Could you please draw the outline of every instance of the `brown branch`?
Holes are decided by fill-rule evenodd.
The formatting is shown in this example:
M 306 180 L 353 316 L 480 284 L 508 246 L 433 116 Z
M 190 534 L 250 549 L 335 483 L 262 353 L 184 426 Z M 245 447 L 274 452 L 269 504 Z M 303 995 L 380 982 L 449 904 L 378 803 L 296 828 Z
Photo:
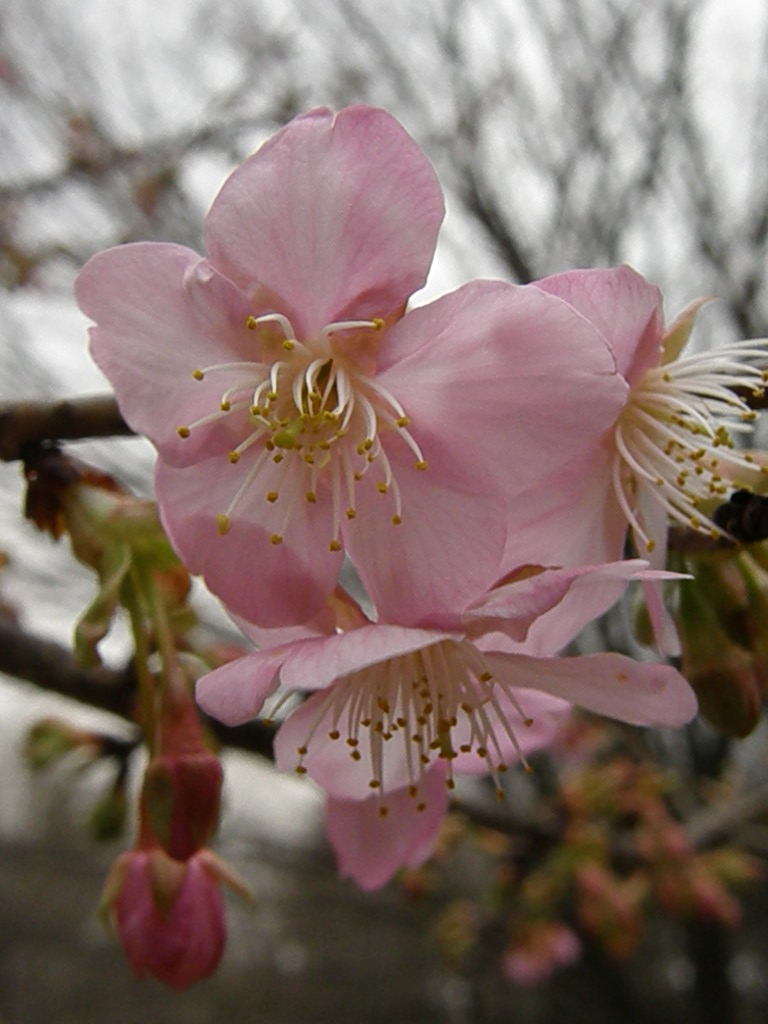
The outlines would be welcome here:
M 125 436 L 133 433 L 121 416 L 115 399 L 111 394 L 98 396 L 50 401 L 42 400 L 26 400 L 0 403 L 0 460 L 12 461 L 22 458 L 30 447 L 45 441 L 85 439 L 95 437 Z
M 685 825 L 686 836 L 692 847 L 699 850 L 709 848 L 725 840 L 742 845 L 742 838 L 748 841 L 743 845 L 749 845 L 749 825 L 768 817 L 768 782 L 763 782 L 744 792 L 735 794 L 730 799 L 702 809 L 690 817 Z
M 131 662 L 120 670 L 103 666 L 87 669 L 81 667 L 69 649 L 57 643 L 29 633 L 6 616 L 0 615 L 0 672 L 34 684 L 45 690 L 111 713 L 135 723 L 134 709 L 136 697 L 135 678 Z M 275 727 L 259 722 L 251 722 L 239 727 L 227 727 L 212 719 L 205 718 L 206 727 L 224 745 L 273 758 L 272 745 Z
M 49 691 L 131 720 L 135 699 L 133 672 L 129 669 L 121 671 L 101 666 L 90 669 L 82 669 L 68 649 L 57 643 L 29 633 L 3 615 L 0 619 L 0 671 L 35 684 Z

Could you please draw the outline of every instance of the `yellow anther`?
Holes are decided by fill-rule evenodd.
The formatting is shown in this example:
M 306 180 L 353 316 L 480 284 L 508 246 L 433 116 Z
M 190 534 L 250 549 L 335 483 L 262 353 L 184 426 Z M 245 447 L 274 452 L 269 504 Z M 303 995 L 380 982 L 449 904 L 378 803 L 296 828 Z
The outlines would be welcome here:
M 299 775 L 304 775 L 307 773 L 307 769 L 303 766 L 298 764 L 295 768 L 295 773 Z
M 380 330 L 384 325 L 384 321 L 382 318 L 374 317 L 371 321 L 371 326 L 373 330 Z
M 180 438 L 185 439 L 190 436 L 190 431 L 189 427 L 185 426 L 180 426 L 175 430 Z
M 386 494 L 388 490 L 387 484 L 383 482 L 378 482 L 376 485 L 378 492 L 382 494 Z
M 257 326 L 257 321 L 255 317 L 251 315 L 248 315 L 245 322 L 247 328 L 250 330 L 255 330 Z
M 402 519 L 400 515 L 396 514 L 391 517 L 391 523 L 396 526 L 402 524 Z
M 397 427 L 404 427 L 408 426 L 409 422 L 410 422 L 407 416 L 403 415 L 399 417 L 395 420 Z
M 415 467 L 418 470 L 426 470 L 428 467 L 426 460 L 420 460 L 416 462 Z
M 329 543 L 329 550 L 332 552 L 336 552 L 340 551 L 342 547 L 340 542 L 336 539 L 332 539 Z
M 235 450 L 231 450 L 228 454 L 228 458 L 230 463 L 235 464 L 239 461 L 240 457 L 239 453 Z
M 231 530 L 231 521 L 228 515 L 224 514 L 218 514 L 216 517 L 216 524 L 218 533 L 223 536 Z
M 265 496 L 267 501 L 274 504 L 278 499 L 278 492 L 274 491 L 269 491 Z
M 350 507 L 346 509 L 345 514 L 348 520 L 353 520 L 356 516 L 356 510 Z
M 286 338 L 282 342 L 282 347 L 287 351 L 292 351 L 295 347 L 295 340 Z
M 270 542 L 274 545 L 278 545 L 282 544 L 283 540 L 282 536 L 278 534 L 273 534 L 270 538 Z
M 389 812 L 388 807 L 383 804 L 379 806 L 378 813 L 381 818 L 383 818 L 387 816 Z
M 195 369 L 192 373 L 192 377 L 198 381 L 202 381 L 204 378 L 204 372 L 199 369 Z
M 317 502 L 317 494 L 313 491 L 307 491 L 305 495 L 306 501 L 313 504 Z

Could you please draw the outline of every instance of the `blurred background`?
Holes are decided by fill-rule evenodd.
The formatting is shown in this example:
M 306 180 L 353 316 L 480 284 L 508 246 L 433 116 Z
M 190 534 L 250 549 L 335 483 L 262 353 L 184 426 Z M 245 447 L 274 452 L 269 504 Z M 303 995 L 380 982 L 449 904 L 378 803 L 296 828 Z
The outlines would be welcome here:
M 700 295 L 716 295 L 696 330 L 701 345 L 768 334 L 768 9 L 761 0 L 322 0 L 164 0 L 4 0 L 0 16 L 0 400 L 102 393 L 107 386 L 86 355 L 86 325 L 72 298 L 73 277 L 92 252 L 124 241 L 157 239 L 202 249 L 202 216 L 226 174 L 286 120 L 312 106 L 362 102 L 387 107 L 435 162 L 449 212 L 423 302 L 476 276 L 526 282 L 566 268 L 629 263 L 661 287 L 669 318 Z M 508 809 L 491 808 L 482 789 L 461 794 L 463 810 L 448 824 L 436 863 L 369 897 L 338 880 L 323 836 L 321 798 L 306 784 L 276 776 L 268 762 L 242 752 L 228 754 L 227 808 L 218 849 L 240 869 L 256 895 L 255 911 L 230 904 L 228 949 L 218 975 L 181 996 L 133 978 L 95 911 L 106 868 L 128 839 L 96 845 L 84 824 L 111 770 L 70 761 L 33 775 L 22 757 L 29 728 L 43 715 L 64 714 L 73 722 L 127 736 L 128 725 L 46 694 L 45 688 L 2 676 L 0 687 L 0 1024 L 249 1021 L 272 1024 L 573 1022 L 749 1024 L 768 1020 L 768 902 L 760 874 L 768 856 L 765 722 L 745 740 L 729 740 L 701 723 L 671 737 L 579 722 L 564 749 L 540 763 L 534 781 L 511 779 Z M 35 639 L 67 646 L 75 619 L 93 597 L 93 580 L 68 552 L 22 520 L 23 487 L 18 464 L 0 465 L 0 600 L 4 619 Z M 151 495 L 152 450 L 139 439 L 75 444 L 77 452 L 140 494 Z M 536 941 L 517 927 L 532 905 L 547 906 L 579 948 L 550 942 L 538 976 L 520 970 L 520 949 Z M 573 881 L 568 849 L 596 848 L 602 873 Z M 235 637 L 214 603 L 200 592 L 197 606 L 224 640 Z M 626 620 L 616 617 L 588 641 L 626 646 Z M 103 648 L 109 665 L 126 658 L 127 639 L 118 628 Z

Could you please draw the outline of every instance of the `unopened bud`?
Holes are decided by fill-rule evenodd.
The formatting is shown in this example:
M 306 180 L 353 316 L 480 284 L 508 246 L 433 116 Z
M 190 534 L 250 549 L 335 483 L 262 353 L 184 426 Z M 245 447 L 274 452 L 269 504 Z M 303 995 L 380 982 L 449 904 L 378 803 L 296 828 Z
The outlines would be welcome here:
M 210 975 L 222 956 L 226 935 L 220 883 L 230 884 L 218 869 L 218 860 L 205 850 L 184 862 L 175 861 L 160 850 L 137 850 L 122 854 L 113 865 L 102 892 L 101 909 L 104 917 L 114 925 L 129 963 L 138 977 L 149 974 L 175 989 L 182 989 Z
M 717 615 L 716 610 L 697 586 L 697 581 L 691 581 L 688 585 L 681 587 L 678 625 L 682 644 L 682 671 L 696 693 L 702 714 L 715 726 L 729 736 L 744 737 L 754 729 L 759 718 L 760 706 L 760 689 L 749 653 L 729 636 Z
M 100 740 L 92 732 L 76 729 L 65 722 L 54 718 L 47 718 L 39 721 L 33 725 L 27 734 L 24 753 L 29 766 L 36 770 L 45 768 L 76 749 L 84 750 L 91 758 L 97 754 Z
M 178 860 L 186 860 L 208 843 L 218 824 L 223 773 L 219 759 L 207 750 L 196 753 L 159 755 L 153 758 L 146 769 L 141 796 L 141 814 L 143 827 L 147 828 L 160 846 L 172 857 Z

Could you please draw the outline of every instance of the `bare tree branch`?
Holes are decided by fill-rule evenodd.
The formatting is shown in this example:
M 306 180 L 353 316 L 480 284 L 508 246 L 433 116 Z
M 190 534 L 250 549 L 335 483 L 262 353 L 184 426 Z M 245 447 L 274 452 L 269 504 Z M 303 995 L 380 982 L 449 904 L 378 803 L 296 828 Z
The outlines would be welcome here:
M 7 616 L 0 615 L 0 671 L 38 686 L 42 689 L 116 715 L 135 723 L 134 708 L 136 697 L 135 678 L 131 661 L 122 670 L 101 666 L 90 669 L 82 668 L 68 648 L 26 631 Z M 256 720 L 239 727 L 229 727 L 206 717 L 207 728 L 224 745 L 272 758 L 272 744 L 275 727 Z
M 113 395 L 97 396 L 53 401 L 33 400 L 0 403 L 0 460 L 12 461 L 22 458 L 29 447 L 44 441 L 82 439 L 96 437 L 125 436 L 133 433 L 122 418 Z
M 131 720 L 135 699 L 134 680 L 132 669 L 117 670 L 101 666 L 87 670 L 82 668 L 68 649 L 57 643 L 29 633 L 5 616 L 0 616 L 0 671 L 35 684 L 46 690 Z

